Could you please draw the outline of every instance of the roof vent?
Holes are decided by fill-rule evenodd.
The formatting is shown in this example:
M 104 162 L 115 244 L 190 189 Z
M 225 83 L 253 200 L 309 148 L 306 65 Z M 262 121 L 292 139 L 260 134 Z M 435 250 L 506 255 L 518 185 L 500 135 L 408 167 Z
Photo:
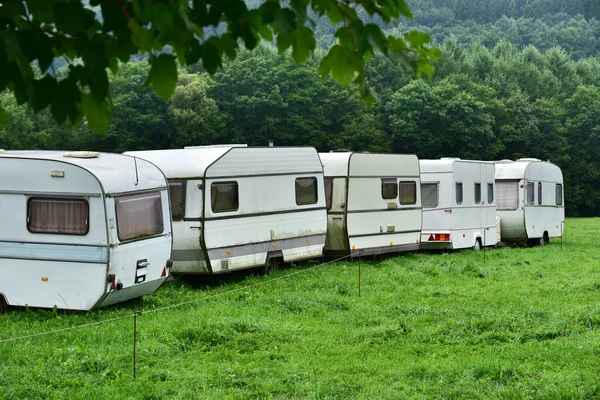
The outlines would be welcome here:
M 7 150 L 1 149 L 0 150 L 0 154 L 7 152 L 5 151 Z
M 534 158 L 521 158 L 517 159 L 517 161 L 540 161 L 540 159 Z
M 442 157 L 441 160 L 462 160 L 458 157 Z
M 82 158 L 96 158 L 100 156 L 99 152 L 85 151 L 68 151 L 70 152 L 66 152 L 62 155 L 65 157 Z

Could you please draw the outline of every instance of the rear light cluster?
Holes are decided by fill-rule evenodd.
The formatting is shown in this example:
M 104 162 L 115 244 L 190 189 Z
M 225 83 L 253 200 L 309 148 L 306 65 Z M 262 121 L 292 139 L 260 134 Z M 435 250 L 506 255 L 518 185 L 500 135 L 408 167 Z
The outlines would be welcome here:
M 429 241 L 448 241 L 448 243 L 451 239 L 451 238 L 450 234 L 431 234 L 428 240 Z
M 173 264 L 173 260 L 169 259 L 168 261 L 167 259 L 166 265 L 163 269 L 162 274 L 161 272 L 161 277 L 166 277 L 167 275 L 168 270 L 169 270 L 172 268 Z

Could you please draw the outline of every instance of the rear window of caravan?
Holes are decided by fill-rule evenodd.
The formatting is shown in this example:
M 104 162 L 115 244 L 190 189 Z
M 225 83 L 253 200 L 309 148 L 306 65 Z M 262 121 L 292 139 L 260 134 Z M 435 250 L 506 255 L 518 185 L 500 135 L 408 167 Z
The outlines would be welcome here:
M 163 233 L 164 228 L 162 206 L 162 201 L 160 192 L 152 192 L 139 194 L 118 196 L 115 200 L 117 227 L 119 240 L 124 241 L 152 236 Z
M 180 220 L 184 217 L 185 209 L 185 188 L 186 186 L 185 181 L 169 181 L 168 184 L 170 197 L 171 207 L 171 216 L 173 220 Z
M 527 182 L 526 191 L 526 200 L 527 204 L 534 204 L 534 195 L 535 187 L 534 182 L 530 182 Z
M 211 185 L 211 207 L 213 212 L 220 212 L 237 211 L 239 208 L 239 199 L 238 182 L 216 182 Z
M 296 178 L 295 184 L 296 204 L 299 205 L 315 204 L 318 200 L 318 194 L 317 177 L 309 177 L 307 178 Z
M 505 180 L 496 181 L 496 188 L 497 194 L 496 199 L 497 209 L 506 211 L 511 210 L 515 210 L 518 208 L 519 194 L 519 181 Z
M 488 183 L 487 186 L 487 192 L 488 202 L 489 204 L 493 204 L 494 200 L 494 184 L 492 183 Z
M 399 185 L 399 199 L 401 205 L 407 205 L 416 204 L 416 182 L 403 182 L 401 181 Z
M 474 200 L 475 204 L 480 204 L 481 202 L 481 183 L 474 183 Z
M 463 202 L 463 184 L 461 183 L 456 183 L 456 204 L 462 204 Z
M 562 205 L 563 203 L 563 193 L 562 184 L 556 184 L 555 191 L 555 199 L 556 205 Z
M 89 231 L 89 205 L 87 201 L 82 199 L 50 198 L 30 198 L 28 202 L 27 227 L 30 232 L 35 233 L 43 233 L 73 235 L 86 235 Z
M 421 190 L 422 208 L 434 208 L 438 206 L 439 202 L 439 187 L 438 183 L 421 183 Z

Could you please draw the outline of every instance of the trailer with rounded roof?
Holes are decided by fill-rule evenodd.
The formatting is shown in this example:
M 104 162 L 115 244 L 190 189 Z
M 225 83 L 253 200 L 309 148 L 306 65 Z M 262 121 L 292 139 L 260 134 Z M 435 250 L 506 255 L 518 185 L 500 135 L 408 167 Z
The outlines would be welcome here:
M 562 237 L 565 217 L 564 208 L 563 177 L 562 172 L 558 166 L 552 163 L 533 158 L 523 158 L 515 161 L 505 160 L 495 162 L 495 176 L 497 195 L 497 213 L 501 220 L 501 234 L 503 242 L 515 243 L 524 242 L 530 245 L 537 244 L 543 245 L 553 237 Z
M 142 296 L 156 291 L 168 278 L 172 244 L 167 183 L 163 173 L 155 166 L 144 160 L 122 155 L 86 152 L 28 151 L 0 152 L 0 257 L 0 309 L 9 306 L 25 306 L 79 310 L 89 310 Z

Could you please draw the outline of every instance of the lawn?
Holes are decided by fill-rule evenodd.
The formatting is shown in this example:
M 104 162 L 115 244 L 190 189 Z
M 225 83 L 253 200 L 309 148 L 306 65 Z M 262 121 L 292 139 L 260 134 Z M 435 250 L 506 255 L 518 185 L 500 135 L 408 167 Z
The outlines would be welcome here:
M 451 253 L 406 253 L 381 262 L 361 262 L 361 297 L 358 296 L 358 261 L 321 265 L 316 262 L 290 266 L 265 277 L 237 273 L 209 283 L 199 279 L 180 279 L 166 284 L 159 292 L 140 300 L 86 314 L 45 310 L 13 310 L 0 316 L 0 398 L 120 398 L 150 399 L 167 398 L 308 398 L 312 399 L 491 398 L 600 398 L 600 252 L 597 245 L 600 219 L 567 219 L 563 249 L 558 239 L 543 247 L 491 249 L 484 254 L 469 250 Z M 133 313 L 137 311 L 137 377 L 133 377 Z M 10 341 L 4 340 L 113 319 L 106 323 Z

